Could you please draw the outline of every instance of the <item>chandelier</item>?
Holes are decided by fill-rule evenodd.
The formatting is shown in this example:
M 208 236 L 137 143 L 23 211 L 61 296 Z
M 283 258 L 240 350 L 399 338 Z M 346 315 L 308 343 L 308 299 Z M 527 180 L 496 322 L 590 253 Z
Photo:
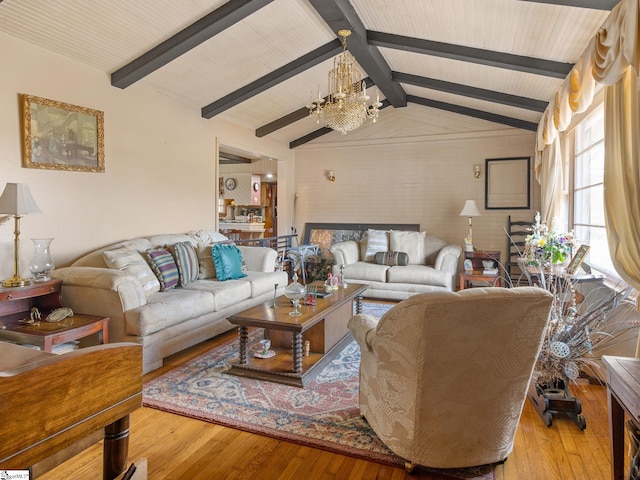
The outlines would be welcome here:
M 346 50 L 346 38 L 353 33 L 349 30 L 339 30 L 338 35 L 342 38 L 343 52 L 334 61 L 333 69 L 329 71 L 328 78 L 329 95 L 326 99 L 321 96 L 320 88 L 318 91 L 318 98 L 310 101 L 308 107 L 310 116 L 316 118 L 316 123 L 324 123 L 327 127 L 345 134 L 360 127 L 368 117 L 375 123 L 378 117 L 379 107 L 383 105 L 379 100 L 379 93 L 376 92 L 376 102 L 369 106 L 367 103 L 370 98 L 367 94 L 365 81 L 361 80 L 361 74 L 352 55 Z

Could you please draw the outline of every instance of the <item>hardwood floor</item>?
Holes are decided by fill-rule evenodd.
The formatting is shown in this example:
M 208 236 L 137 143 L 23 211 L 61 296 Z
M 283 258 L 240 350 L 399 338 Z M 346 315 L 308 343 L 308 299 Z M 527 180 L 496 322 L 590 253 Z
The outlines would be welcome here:
M 309 480 L 348 479 L 439 479 L 440 477 L 419 470 L 410 477 L 403 468 L 395 468 L 248 433 L 143 407 L 132 414 L 129 456 L 132 460 L 147 457 L 149 480 L 173 479 L 178 480 L 247 479 L 274 480 L 305 479 Z M 555 418 L 552 427 L 546 427 L 530 402 L 526 401 L 513 452 L 505 463 L 496 469 L 496 480 L 602 480 L 610 478 L 610 464 L 606 388 L 595 385 L 583 385 L 575 392 L 581 401 L 587 422 L 587 429 L 581 432 L 569 419 Z M 102 444 L 98 443 L 39 478 L 43 480 L 77 480 L 100 479 L 102 470 Z M 217 345 L 234 333 L 229 333 L 170 357 L 162 368 L 144 376 L 145 382 L 152 379 Z

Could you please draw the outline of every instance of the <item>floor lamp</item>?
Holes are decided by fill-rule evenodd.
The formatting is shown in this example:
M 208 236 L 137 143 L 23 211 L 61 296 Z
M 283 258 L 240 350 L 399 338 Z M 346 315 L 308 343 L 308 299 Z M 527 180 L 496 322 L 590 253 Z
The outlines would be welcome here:
M 15 217 L 14 243 L 14 276 L 1 282 L 3 287 L 19 287 L 29 285 L 31 280 L 23 278 L 19 275 L 19 251 L 20 219 L 22 216 L 41 212 L 34 200 L 30 192 L 28 185 L 23 183 L 7 183 L 3 192 L 0 198 L 0 214 L 7 214 Z
M 480 216 L 481 214 L 474 200 L 467 200 L 461 212 L 460 211 L 460 216 L 468 216 L 469 233 L 465 240 L 465 251 L 470 252 L 474 251 L 473 245 L 472 234 L 472 217 L 476 216 Z

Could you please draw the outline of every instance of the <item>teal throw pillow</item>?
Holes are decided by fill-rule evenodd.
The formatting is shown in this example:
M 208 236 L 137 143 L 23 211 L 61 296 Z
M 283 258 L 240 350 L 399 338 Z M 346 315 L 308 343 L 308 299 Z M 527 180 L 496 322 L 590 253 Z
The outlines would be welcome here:
M 242 270 L 242 254 L 235 244 L 215 244 L 212 248 L 212 257 L 214 262 L 216 275 L 219 281 L 224 281 L 232 279 L 239 279 L 247 276 Z

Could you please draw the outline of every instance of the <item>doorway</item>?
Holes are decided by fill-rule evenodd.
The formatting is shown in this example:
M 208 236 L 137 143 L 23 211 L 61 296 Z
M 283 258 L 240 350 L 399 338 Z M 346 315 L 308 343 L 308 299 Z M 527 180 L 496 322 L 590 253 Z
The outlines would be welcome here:
M 219 188 L 218 217 L 219 222 L 227 231 L 229 227 L 238 226 L 233 230 L 245 230 L 238 225 L 249 222 L 258 223 L 265 223 L 260 232 L 255 231 L 256 225 L 251 226 L 251 236 L 257 238 L 276 236 L 278 231 L 277 186 L 277 160 L 266 156 L 249 152 L 222 144 L 219 147 L 219 170 L 218 184 Z

